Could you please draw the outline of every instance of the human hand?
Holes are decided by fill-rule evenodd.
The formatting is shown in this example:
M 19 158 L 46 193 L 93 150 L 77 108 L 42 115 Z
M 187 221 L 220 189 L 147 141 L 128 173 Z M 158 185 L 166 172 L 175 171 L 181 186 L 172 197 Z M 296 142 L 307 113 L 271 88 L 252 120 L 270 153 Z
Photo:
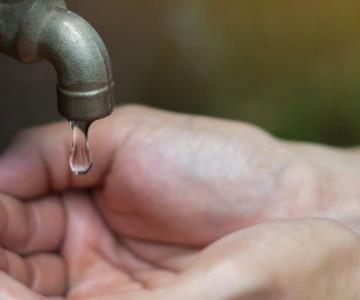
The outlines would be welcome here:
M 355 234 L 338 223 L 323 219 L 309 219 L 287 222 L 278 222 L 266 223 L 233 233 L 204 248 L 191 247 L 130 239 L 114 239 L 85 195 L 68 193 L 66 203 L 69 219 L 64 255 L 68 263 L 70 290 L 68 295 L 69 299 L 113 300 L 184 300 L 272 300 L 333 300 L 358 299 L 360 283 L 360 238 Z
M 68 219 L 66 238 L 63 251 L 68 270 L 68 293 L 65 299 L 74 300 L 86 299 L 91 300 L 177 300 L 268 300 L 272 299 L 283 300 L 333 300 L 356 299 L 359 292 L 360 276 L 358 271 L 360 267 L 360 242 L 359 237 L 344 227 L 332 221 L 317 219 L 266 223 L 235 232 L 204 248 L 188 247 L 129 239 L 119 239 L 114 237 L 103 222 L 94 205 L 85 194 L 71 192 L 64 195 Z M 7 300 L 46 300 L 0 272 L 0 295 Z
M 69 172 L 67 159 L 71 141 L 70 130 L 63 124 L 39 128 L 22 133 L 0 160 L 0 190 L 23 199 L 35 199 L 51 197 L 62 201 L 62 193 L 68 189 L 89 190 L 88 200 L 94 199 L 107 222 L 118 236 L 149 241 L 151 243 L 174 243 L 183 247 L 204 247 L 228 233 L 260 222 L 281 218 L 295 218 L 303 216 L 329 216 L 354 224 L 358 211 L 357 202 L 348 194 L 351 190 L 354 197 L 357 193 L 354 166 L 358 159 L 350 153 L 343 153 L 306 146 L 285 144 L 248 125 L 173 114 L 138 108 L 121 108 L 110 118 L 95 123 L 93 130 L 94 140 L 90 140 L 95 158 L 95 167 L 92 173 L 84 177 L 76 177 Z M 336 188 L 343 177 L 354 186 L 342 194 Z
M 74 176 L 68 168 L 68 158 L 71 141 L 70 127 L 64 123 L 27 130 L 19 135 L 0 160 L 0 191 L 24 198 L 36 198 L 70 189 L 90 189 L 108 223 L 117 233 L 136 238 L 194 245 L 206 245 L 232 231 L 262 222 L 283 218 L 316 217 L 330 217 L 357 228 L 356 220 L 360 214 L 357 166 L 359 159 L 351 153 L 312 146 L 290 144 L 275 139 L 264 132 L 250 125 L 171 113 L 136 107 L 118 108 L 109 118 L 95 122 L 90 131 L 90 142 L 96 165 L 91 173 L 83 177 Z

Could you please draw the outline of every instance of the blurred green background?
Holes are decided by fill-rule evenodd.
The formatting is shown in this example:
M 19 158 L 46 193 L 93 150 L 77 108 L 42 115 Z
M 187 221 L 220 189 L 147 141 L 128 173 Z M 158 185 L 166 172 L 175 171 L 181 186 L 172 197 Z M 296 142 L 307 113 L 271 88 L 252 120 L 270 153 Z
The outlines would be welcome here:
M 150 1 L 128 0 L 68 0 L 69 7 L 87 19 L 101 34 L 111 54 L 116 82 L 118 103 L 141 103 L 166 109 L 245 121 L 253 123 L 283 138 L 320 142 L 335 145 L 359 145 L 360 129 L 359 113 L 360 109 L 360 2 L 355 0 L 299 1 L 271 0 L 226 0 L 164 0 Z M 4 56 L 0 56 L 0 117 L 2 128 L 0 136 L 0 145 L 4 145 L 19 128 L 59 119 L 56 111 L 54 70 L 47 63 L 25 66 Z

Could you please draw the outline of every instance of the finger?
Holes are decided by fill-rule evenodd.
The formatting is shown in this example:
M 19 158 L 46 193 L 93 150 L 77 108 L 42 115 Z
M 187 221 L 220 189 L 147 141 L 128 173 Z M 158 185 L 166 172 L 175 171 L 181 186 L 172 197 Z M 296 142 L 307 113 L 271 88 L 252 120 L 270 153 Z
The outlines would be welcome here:
M 65 291 L 66 287 L 66 272 L 65 265 L 63 259 L 58 256 L 50 254 L 40 254 L 31 256 L 26 259 L 28 264 L 29 264 L 32 272 L 32 277 L 31 288 L 35 291 L 43 295 L 48 296 L 56 296 L 63 295 Z
M 44 300 L 41 296 L 30 289 L 26 287 L 18 281 L 12 278 L 8 275 L 2 272 L 0 272 L 0 299 L 5 300 Z
M 24 203 L 13 197 L 0 194 L 0 206 L 3 217 L 0 223 L 4 223 L 2 233 L 0 236 L 0 243 L 2 246 L 19 253 L 25 254 L 43 251 L 50 251 L 58 249 L 63 239 L 65 228 L 65 214 L 63 204 L 54 195 L 35 202 Z
M 43 295 L 58 296 L 63 294 L 65 290 L 65 269 L 63 261 L 59 256 L 48 254 L 40 254 L 23 258 L 13 252 L 6 250 L 2 251 L 3 260 L 6 262 L 3 266 L 3 270 L 12 277 L 33 290 Z

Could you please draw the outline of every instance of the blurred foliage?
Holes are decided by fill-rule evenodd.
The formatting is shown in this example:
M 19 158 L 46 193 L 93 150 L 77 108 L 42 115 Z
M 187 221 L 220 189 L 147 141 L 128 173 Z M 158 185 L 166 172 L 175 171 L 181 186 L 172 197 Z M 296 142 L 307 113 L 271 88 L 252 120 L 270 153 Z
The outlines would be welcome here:
M 360 133 L 359 111 L 360 105 L 360 19 L 358 15 L 360 8 L 360 1 L 275 1 L 256 1 L 178 0 L 169 5 L 165 16 L 166 42 L 163 49 L 153 58 L 154 64 L 148 71 L 147 81 L 143 83 L 142 92 L 138 97 L 150 105 L 181 111 L 192 112 L 249 121 L 258 125 L 283 138 L 308 140 L 339 145 L 357 144 Z

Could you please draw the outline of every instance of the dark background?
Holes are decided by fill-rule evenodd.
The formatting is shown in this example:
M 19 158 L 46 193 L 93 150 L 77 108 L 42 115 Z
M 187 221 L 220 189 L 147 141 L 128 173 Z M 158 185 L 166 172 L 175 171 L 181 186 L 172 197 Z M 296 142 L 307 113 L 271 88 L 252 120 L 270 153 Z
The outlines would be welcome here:
M 141 103 L 166 109 L 248 121 L 254 123 L 283 138 L 307 140 L 339 145 L 353 145 L 359 143 L 360 129 L 359 115 L 360 103 L 360 2 L 356 0 L 317 1 L 253 0 L 244 1 L 232 0 L 159 0 L 155 1 L 123 0 L 68 0 L 68 6 L 89 21 L 99 32 L 107 45 L 112 59 L 117 88 L 117 103 Z M 56 111 L 55 74 L 51 66 L 45 62 L 34 65 L 24 65 L 0 54 L 0 146 L 4 147 L 14 133 L 22 128 L 60 119 Z

